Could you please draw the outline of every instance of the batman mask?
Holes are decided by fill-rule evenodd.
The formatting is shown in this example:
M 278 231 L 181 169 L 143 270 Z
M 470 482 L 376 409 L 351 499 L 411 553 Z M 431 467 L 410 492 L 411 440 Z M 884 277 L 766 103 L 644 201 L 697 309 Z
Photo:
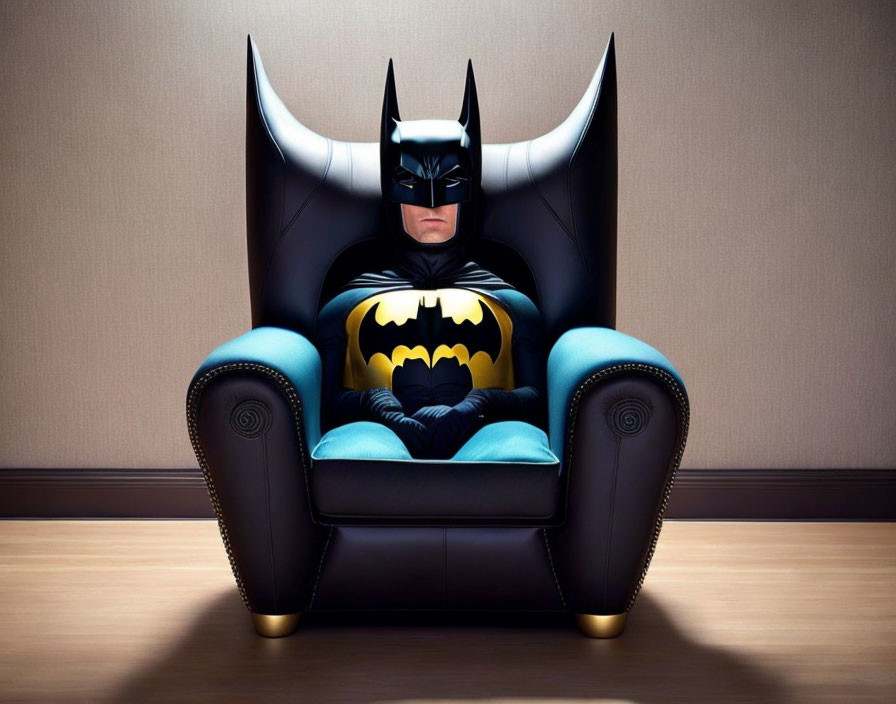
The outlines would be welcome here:
M 478 229 L 480 212 L 481 146 L 478 103 L 472 64 L 468 62 L 465 93 L 459 120 L 434 120 L 400 121 L 392 64 L 389 60 L 382 115 L 380 146 L 380 164 L 385 228 L 390 239 L 397 268 L 417 286 L 431 288 L 447 285 L 467 261 L 469 244 Z M 442 243 L 420 243 L 404 230 L 401 209 L 402 204 L 433 208 L 457 203 L 458 210 L 454 235 Z

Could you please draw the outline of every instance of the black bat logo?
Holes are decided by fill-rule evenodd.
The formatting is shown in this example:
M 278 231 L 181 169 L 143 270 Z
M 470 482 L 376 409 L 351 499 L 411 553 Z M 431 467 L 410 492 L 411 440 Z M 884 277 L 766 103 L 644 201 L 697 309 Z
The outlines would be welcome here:
M 450 347 L 461 344 L 465 346 L 471 357 L 478 351 L 485 351 L 494 363 L 501 349 L 502 339 L 501 329 L 494 314 L 482 301 L 478 301 L 482 314 L 482 320 L 477 324 L 468 319 L 458 324 L 449 316 L 443 318 L 440 299 L 433 308 L 424 306 L 420 300 L 416 317 L 407 319 L 401 326 L 392 320 L 381 326 L 375 319 L 380 302 L 369 308 L 361 322 L 359 332 L 359 346 L 363 360 L 367 364 L 374 353 L 383 353 L 390 357 L 396 348 L 401 345 L 411 348 L 422 344 L 432 354 L 439 345 L 444 344 Z

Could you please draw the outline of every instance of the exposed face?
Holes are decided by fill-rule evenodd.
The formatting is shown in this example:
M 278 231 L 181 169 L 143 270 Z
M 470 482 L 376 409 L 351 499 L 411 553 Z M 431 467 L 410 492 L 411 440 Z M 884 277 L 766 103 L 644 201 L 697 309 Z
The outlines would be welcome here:
M 449 240 L 455 235 L 458 207 L 457 203 L 440 206 L 433 208 L 402 203 L 401 208 L 404 231 L 419 243 L 439 243 Z

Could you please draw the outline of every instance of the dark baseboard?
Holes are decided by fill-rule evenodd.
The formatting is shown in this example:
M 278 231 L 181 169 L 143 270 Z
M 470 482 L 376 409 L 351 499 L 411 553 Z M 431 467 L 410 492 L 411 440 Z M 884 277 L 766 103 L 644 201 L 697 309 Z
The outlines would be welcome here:
M 896 520 L 896 469 L 763 469 L 743 470 L 681 469 L 677 475 L 665 516 L 670 519 L 745 520 Z M 89 469 L 0 469 L 0 518 L 214 518 L 214 513 L 199 469 Z
M 215 518 L 214 512 L 201 473 L 198 469 L 0 469 L 0 518 Z
M 677 475 L 666 514 L 666 518 L 736 520 L 896 520 L 896 469 L 681 469 Z

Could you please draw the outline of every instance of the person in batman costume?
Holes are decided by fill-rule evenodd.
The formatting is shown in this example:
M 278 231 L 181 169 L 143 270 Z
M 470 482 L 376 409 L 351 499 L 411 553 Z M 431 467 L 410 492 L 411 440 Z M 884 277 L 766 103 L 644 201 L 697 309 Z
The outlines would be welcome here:
M 481 142 L 478 103 L 472 67 L 468 62 L 466 87 L 460 120 L 400 121 L 390 59 L 384 98 L 380 145 L 385 246 L 391 247 L 392 268 L 376 273 L 365 273 L 352 279 L 318 313 L 318 332 L 323 356 L 323 422 L 326 429 L 356 421 L 375 421 L 393 430 L 414 458 L 449 458 L 486 423 L 517 419 L 543 427 L 545 364 L 541 316 L 529 297 L 469 259 L 480 216 Z

